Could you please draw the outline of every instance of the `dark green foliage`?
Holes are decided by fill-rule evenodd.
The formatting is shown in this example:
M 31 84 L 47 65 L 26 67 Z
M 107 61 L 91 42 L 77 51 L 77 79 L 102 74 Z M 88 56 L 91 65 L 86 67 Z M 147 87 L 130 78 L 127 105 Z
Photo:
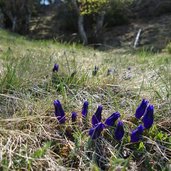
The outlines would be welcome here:
M 109 6 L 107 10 L 106 9 L 105 24 L 108 26 L 106 27 L 111 27 L 113 26 L 127 24 L 129 21 L 129 15 L 130 11 L 129 10 L 130 1 L 112 0 L 114 1 L 111 1 Z
M 38 0 L 34 1 L 32 0 L 26 1 L 28 0 L 0 0 L 0 9 L 1 9 L 4 16 L 4 22 L 5 28 L 7 28 L 13 31 L 21 34 L 25 34 L 29 32 L 29 25 L 32 11 L 35 7 L 39 1 Z
M 76 12 L 71 3 L 65 3 L 67 4 L 62 4 L 59 9 L 58 14 L 56 19 L 59 20 L 60 24 L 60 31 L 70 31 L 77 32 L 77 16 Z

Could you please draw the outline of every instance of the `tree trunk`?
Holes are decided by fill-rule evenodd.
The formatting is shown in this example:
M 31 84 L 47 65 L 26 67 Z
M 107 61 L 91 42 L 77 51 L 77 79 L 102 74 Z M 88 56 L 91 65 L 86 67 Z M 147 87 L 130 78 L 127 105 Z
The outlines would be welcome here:
M 77 13 L 78 17 L 78 30 L 82 41 L 84 45 L 87 45 L 88 43 L 87 35 L 84 28 L 84 16 L 80 14 L 80 11 L 77 3 L 76 0 L 72 0 L 72 2 Z
M 4 28 L 4 15 L 1 9 L 0 10 L 0 28 Z
M 26 16 L 26 20 L 25 29 L 26 33 L 29 33 L 29 29 L 30 25 L 29 22 L 30 24 L 31 14 L 29 14 Z
M 16 31 L 17 23 L 17 17 L 12 15 L 12 12 L 10 10 L 6 10 L 5 12 L 6 14 L 9 18 L 12 24 L 12 27 L 11 29 L 14 33 Z
M 95 33 L 98 34 L 102 29 L 104 22 L 105 11 L 103 11 L 100 13 L 99 14 L 97 18 L 96 28 Z
M 16 31 L 17 23 L 17 17 L 16 16 L 12 18 L 12 31 L 15 32 Z
M 88 43 L 87 37 L 86 33 L 84 29 L 84 16 L 83 15 L 79 15 L 78 18 L 78 28 L 80 36 L 84 45 L 87 45 Z
M 25 13 L 25 19 L 24 17 L 25 22 L 24 26 L 25 30 L 24 29 L 25 33 L 29 33 L 29 28 L 30 24 L 29 26 L 31 17 L 31 11 L 29 7 L 29 5 L 27 2 L 25 5 L 25 11 L 24 9 Z
M 104 22 L 105 11 L 102 11 L 102 12 L 98 14 L 96 23 L 95 34 L 95 42 L 98 43 L 102 42 L 103 41 L 102 30 Z

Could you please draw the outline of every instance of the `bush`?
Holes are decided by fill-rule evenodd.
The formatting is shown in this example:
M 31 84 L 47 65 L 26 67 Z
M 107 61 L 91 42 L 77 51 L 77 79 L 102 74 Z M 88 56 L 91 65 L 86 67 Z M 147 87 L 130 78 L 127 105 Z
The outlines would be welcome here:
M 129 6 L 131 4 L 132 0 L 112 0 L 109 5 L 109 7 L 106 12 L 105 21 L 105 25 L 106 23 L 107 27 L 111 27 L 113 26 L 120 25 L 128 23 L 129 19 L 129 13 L 130 15 Z
M 77 16 L 76 12 L 71 3 L 67 3 L 65 4 L 61 4 L 58 12 L 57 18 L 60 24 L 60 28 L 58 28 L 62 31 L 71 31 L 76 32 L 77 30 Z

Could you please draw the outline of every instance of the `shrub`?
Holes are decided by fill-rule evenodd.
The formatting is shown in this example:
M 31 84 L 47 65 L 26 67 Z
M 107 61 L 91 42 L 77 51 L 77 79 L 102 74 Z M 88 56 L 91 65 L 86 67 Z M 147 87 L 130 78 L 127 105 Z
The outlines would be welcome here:
M 76 32 L 77 30 L 77 16 L 76 12 L 71 3 L 64 3 L 66 4 L 61 4 L 59 9 L 58 7 L 58 11 L 57 20 L 58 20 L 60 24 L 60 28 L 58 28 L 62 31 L 71 31 Z
M 129 12 L 130 14 L 129 7 L 130 3 L 131 5 L 132 0 L 112 0 L 114 1 L 110 1 L 109 7 L 106 12 L 105 21 L 105 25 L 106 23 L 107 27 L 111 27 L 113 26 L 125 24 L 129 22 Z

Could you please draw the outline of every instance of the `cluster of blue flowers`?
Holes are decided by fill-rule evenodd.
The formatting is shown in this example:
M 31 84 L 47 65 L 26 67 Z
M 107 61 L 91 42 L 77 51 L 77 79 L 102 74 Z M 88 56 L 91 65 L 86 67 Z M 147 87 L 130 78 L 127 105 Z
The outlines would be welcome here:
M 55 73 L 59 71 L 59 65 L 55 63 L 52 70 L 54 74 Z M 99 70 L 99 67 L 97 66 L 95 66 L 92 72 L 92 75 L 95 76 L 96 76 Z M 108 69 L 107 74 L 107 76 L 112 74 L 112 69 Z M 74 71 L 74 73 L 75 73 L 75 72 Z
M 139 141 L 142 137 L 142 132 L 143 134 L 144 129 L 149 129 L 153 125 L 154 119 L 154 109 L 153 105 L 150 105 L 148 101 L 144 99 L 143 99 L 141 103 L 136 110 L 135 115 L 135 116 L 137 119 L 141 119 L 142 123 L 143 121 L 143 125 L 141 124 L 134 130 L 132 131 L 131 138 L 131 142 L 135 142 Z
M 154 119 L 154 109 L 153 105 L 150 105 L 148 101 L 144 99 L 143 99 L 141 103 L 136 110 L 135 116 L 137 119 L 141 119 L 142 116 L 142 119 L 143 125 L 141 124 L 134 130 L 132 131 L 130 136 L 131 140 L 131 142 L 138 142 L 142 137 L 143 132 L 145 129 L 149 129 L 153 125 Z M 113 127 L 114 126 L 116 121 L 120 118 L 120 113 L 118 112 L 113 113 L 110 117 L 107 118 L 104 124 L 101 121 L 102 106 L 99 106 L 96 112 L 92 117 L 92 127 L 89 132 L 89 134 L 93 140 L 99 137 L 104 128 L 112 126 L 110 127 Z M 120 120 L 119 120 L 114 131 L 114 136 L 117 141 L 121 141 L 124 135 L 124 125 L 122 121 Z
M 110 127 L 114 127 L 116 121 L 118 120 L 117 124 L 116 124 L 114 132 L 114 136 L 117 141 L 121 141 L 125 133 L 124 128 L 124 124 L 120 119 L 119 121 L 120 116 L 121 116 L 119 112 L 114 113 L 106 119 L 104 123 L 102 123 L 102 114 L 103 106 L 99 105 L 91 120 L 92 126 L 89 131 L 89 134 L 92 139 L 97 139 L 101 134 L 104 129 Z M 144 99 L 143 99 L 141 103 L 136 110 L 135 115 L 136 118 L 141 120 L 144 124 L 141 124 L 135 129 L 131 132 L 130 136 L 131 142 L 138 142 L 142 137 L 143 132 L 145 129 L 149 129 L 153 124 L 154 118 L 154 109 L 153 105 L 150 105 L 148 101 Z M 55 111 L 55 115 L 61 124 L 65 123 L 66 120 L 65 113 L 59 100 L 55 100 L 54 103 Z M 82 117 L 84 120 L 87 116 L 88 112 L 88 105 L 89 105 L 88 101 L 85 101 L 82 108 Z M 71 117 L 73 123 L 77 120 L 77 114 L 76 112 L 72 112 Z

